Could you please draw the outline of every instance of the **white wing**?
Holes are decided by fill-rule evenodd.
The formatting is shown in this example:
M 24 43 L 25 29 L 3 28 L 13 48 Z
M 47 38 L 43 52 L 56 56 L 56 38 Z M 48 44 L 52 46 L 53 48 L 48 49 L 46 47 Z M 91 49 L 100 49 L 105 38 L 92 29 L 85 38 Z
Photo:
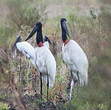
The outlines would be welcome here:
M 23 41 L 25 42 L 18 42 L 16 45 L 17 49 L 21 52 L 28 58 L 33 62 L 31 63 L 35 65 L 35 60 L 34 62 L 35 58 L 35 49 L 31 46 L 33 45 L 31 45 L 27 42 Z
M 82 49 L 75 41 L 71 40 L 70 40 L 68 44 L 64 46 L 63 44 L 62 50 L 62 54 L 64 62 L 68 65 L 71 70 L 74 71 L 76 70 L 80 72 L 79 74 L 80 76 L 79 75 L 82 84 L 82 82 L 83 82 L 87 83 L 88 77 L 88 61 L 87 57 L 85 53 Z

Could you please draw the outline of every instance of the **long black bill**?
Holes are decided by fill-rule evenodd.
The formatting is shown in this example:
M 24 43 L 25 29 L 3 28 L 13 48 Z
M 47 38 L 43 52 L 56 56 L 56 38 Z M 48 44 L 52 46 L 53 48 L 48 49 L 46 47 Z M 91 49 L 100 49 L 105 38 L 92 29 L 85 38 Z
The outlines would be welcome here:
M 52 44 L 50 40 L 46 35 L 44 38 L 44 41 L 48 41 L 50 45 L 51 44 Z
M 29 40 L 35 33 L 37 30 L 37 26 L 34 26 L 33 30 L 32 31 L 26 39 L 25 41 Z
M 18 42 L 21 42 L 22 38 L 21 40 L 21 36 L 17 36 L 16 40 L 12 47 L 12 50 L 13 52 L 16 47 L 16 43 Z
M 70 37 L 69 32 L 67 28 L 66 21 L 64 21 L 62 25 L 67 35 Z

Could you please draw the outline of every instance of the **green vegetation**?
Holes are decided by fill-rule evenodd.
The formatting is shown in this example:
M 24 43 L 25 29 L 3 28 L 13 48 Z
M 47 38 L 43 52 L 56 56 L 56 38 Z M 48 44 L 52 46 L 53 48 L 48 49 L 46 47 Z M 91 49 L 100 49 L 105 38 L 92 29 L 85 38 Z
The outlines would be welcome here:
M 33 26 L 35 23 L 36 22 L 42 20 L 40 21 L 44 21 L 46 18 L 46 16 L 44 12 L 45 8 L 45 4 L 42 4 L 38 1 L 33 1 L 33 4 L 32 1 L 28 0 L 20 0 L 18 1 L 14 0 L 10 0 L 6 2 L 8 3 L 7 4 L 10 11 L 9 15 L 9 19 L 12 24 L 17 28 L 21 29 L 22 24 L 23 26 L 25 25 L 29 26 Z
M 111 11 L 110 5 L 111 4 L 107 5 L 108 0 L 105 5 L 103 0 L 103 2 L 94 0 L 87 0 L 87 3 L 85 0 L 81 1 L 75 0 L 61 0 L 61 4 L 59 0 L 52 1 L 50 0 L 47 1 L 43 0 L 1 0 L 2 6 L 6 12 L 8 10 L 7 14 L 2 16 L 7 16 L 3 18 L 0 16 L 0 20 L 4 20 L 4 22 L 0 22 L 0 99 L 7 99 L 15 97 L 13 91 L 16 84 L 17 88 L 17 92 L 23 96 L 27 91 L 29 96 L 34 95 L 35 89 L 38 94 L 39 92 L 39 84 L 37 84 L 39 81 L 39 75 L 35 76 L 35 69 L 29 67 L 29 62 L 26 61 L 25 57 L 20 58 L 19 55 L 13 59 L 12 54 L 11 47 L 15 39 L 15 37 L 18 33 L 24 37 L 27 36 L 29 32 L 33 26 L 37 21 L 42 21 L 44 25 L 43 26 L 43 30 L 44 34 L 48 35 L 53 41 L 56 40 L 55 43 L 54 48 L 51 47 L 52 52 L 55 53 L 57 64 L 57 73 L 55 86 L 50 92 L 50 100 L 56 104 L 57 110 L 110 110 L 111 108 L 111 66 Z M 84 50 L 88 56 L 89 62 L 89 82 L 87 86 L 83 87 L 76 87 L 73 92 L 74 97 L 71 102 L 68 102 L 64 104 L 60 102 L 61 97 L 64 101 L 67 95 L 66 90 L 68 79 L 67 81 L 68 75 L 68 71 L 62 61 L 60 52 L 61 50 L 61 44 L 58 44 L 58 42 L 61 43 L 60 30 L 59 22 L 60 18 L 65 16 L 67 18 L 70 32 L 71 38 L 77 41 L 81 46 Z M 84 10 L 90 10 L 90 6 L 88 4 L 98 6 L 99 13 L 95 19 L 93 19 L 89 12 L 87 15 Z M 29 101 L 30 110 L 34 107 L 38 106 L 40 100 L 39 98 L 33 101 Z M 7 110 L 7 104 L 4 103 L 0 103 L 0 110 Z M 57 9 L 56 15 L 52 12 Z M 2 12 L 0 7 L 0 15 L 1 15 Z M 100 7 L 98 3 L 102 3 Z M 2 92 L 7 90 L 9 92 Z M 50 16 L 47 14 L 51 14 Z
M 7 110 L 8 109 L 7 104 L 0 103 L 0 110 Z

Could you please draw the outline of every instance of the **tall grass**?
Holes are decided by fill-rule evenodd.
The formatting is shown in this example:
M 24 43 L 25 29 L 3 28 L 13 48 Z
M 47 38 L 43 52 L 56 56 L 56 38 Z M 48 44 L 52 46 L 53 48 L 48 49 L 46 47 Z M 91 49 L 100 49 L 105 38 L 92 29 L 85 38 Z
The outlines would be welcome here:
M 45 4 L 43 4 L 38 1 L 31 0 L 33 1 L 27 0 L 10 0 L 6 2 L 10 11 L 9 15 L 9 19 L 10 21 L 15 27 L 20 29 L 22 25 L 25 25 L 32 26 L 38 21 L 45 21 L 46 17 L 45 8 L 46 8 Z
M 67 15 L 67 18 L 69 22 L 69 28 L 71 35 L 81 46 L 87 54 L 88 56 L 90 66 L 89 67 L 89 84 L 85 87 L 75 88 L 74 93 L 74 97 L 72 101 L 68 103 L 60 105 L 61 104 L 57 105 L 58 110 L 110 110 L 111 106 L 111 97 L 110 93 L 111 81 L 110 73 L 111 71 L 110 67 L 111 61 L 111 45 L 110 47 L 111 39 L 111 28 L 110 30 L 111 24 L 111 14 L 109 10 L 110 9 L 102 8 L 101 13 L 97 18 L 98 19 L 94 19 L 90 17 L 84 16 L 78 16 L 76 12 L 72 13 L 72 12 Z M 27 29 L 21 27 L 27 27 L 27 26 L 31 27 L 36 23 L 34 22 L 40 21 L 45 22 L 47 18 L 47 14 L 45 12 L 46 4 L 45 4 L 39 0 L 6 0 L 6 2 L 8 6 L 10 12 L 8 16 L 9 26 L 3 25 L 5 26 L 0 26 L 0 45 L 4 45 L 14 41 L 12 38 L 16 37 L 15 36 L 16 30 L 22 30 L 26 32 L 25 34 L 28 33 Z M 61 95 L 64 99 L 66 94 L 65 90 L 67 83 L 67 74 L 68 72 L 61 59 L 60 53 L 59 55 L 58 53 L 57 60 L 57 71 L 56 82 L 55 86 L 51 92 L 49 93 L 50 95 L 50 99 L 56 102 L 57 101 L 59 100 L 59 95 Z M 22 56 L 22 67 L 21 71 L 22 77 L 23 78 L 22 82 L 18 82 L 17 85 L 18 87 L 23 86 L 22 89 L 32 84 L 32 81 L 29 75 L 31 75 L 32 71 L 32 69 L 28 68 L 28 64 L 26 64 L 25 60 Z M 51 20 L 48 20 L 46 27 L 47 32 L 46 33 L 50 35 L 51 37 L 54 32 L 54 37 L 58 38 L 56 40 L 60 41 L 60 31 L 59 24 L 60 16 L 56 18 Z M 7 72 L 11 71 L 18 79 L 19 74 L 19 70 L 20 62 L 19 58 L 17 56 L 17 59 L 9 64 L 11 68 L 6 68 L 4 67 L 6 74 L 1 74 L 1 78 L 2 85 L 4 80 L 10 80 L 6 77 L 10 74 Z M 60 47 L 59 43 L 56 45 Z M 6 107 L 3 104 L 5 110 Z M 3 65 L 3 62 L 0 63 Z M 52 28 L 52 24 L 54 25 Z
M 0 110 L 7 110 L 8 108 L 7 104 L 0 103 Z
M 110 13 L 108 10 L 110 9 L 103 9 L 102 7 L 101 14 L 94 20 L 93 18 L 84 16 L 76 16 L 75 14 L 71 14 L 68 16 L 70 31 L 71 29 L 71 36 L 75 35 L 75 28 L 77 32 L 73 39 L 77 41 L 87 53 L 89 60 L 89 82 L 88 86 L 84 87 L 78 88 L 78 90 L 75 89 L 74 93 L 74 97 L 72 101 L 67 104 L 63 107 L 62 106 L 63 110 L 106 110 L 110 110 L 111 106 L 111 101 L 110 97 L 111 97 L 110 93 L 111 89 L 110 90 L 111 84 L 111 79 L 110 74 L 109 76 L 111 70 L 109 69 L 107 68 L 110 66 L 111 62 L 110 57 L 111 53 L 110 49 L 111 47 L 109 42 L 111 41 L 110 38 L 111 33 L 110 28 Z
M 0 46 L 6 46 L 9 42 L 10 38 L 12 38 L 12 36 L 15 31 L 14 29 L 9 26 L 3 25 L 1 25 L 0 28 Z

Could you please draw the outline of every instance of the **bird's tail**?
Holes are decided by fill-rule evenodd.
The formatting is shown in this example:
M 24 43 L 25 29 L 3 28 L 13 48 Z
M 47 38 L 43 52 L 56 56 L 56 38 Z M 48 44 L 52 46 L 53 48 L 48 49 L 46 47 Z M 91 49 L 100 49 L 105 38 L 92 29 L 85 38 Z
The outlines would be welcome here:
M 54 76 L 50 76 L 49 81 L 49 87 L 52 88 L 53 88 L 55 81 L 55 74 L 52 75 Z
M 86 72 L 83 73 L 85 74 L 78 74 L 80 83 L 80 86 L 83 86 L 88 84 L 88 73 Z

